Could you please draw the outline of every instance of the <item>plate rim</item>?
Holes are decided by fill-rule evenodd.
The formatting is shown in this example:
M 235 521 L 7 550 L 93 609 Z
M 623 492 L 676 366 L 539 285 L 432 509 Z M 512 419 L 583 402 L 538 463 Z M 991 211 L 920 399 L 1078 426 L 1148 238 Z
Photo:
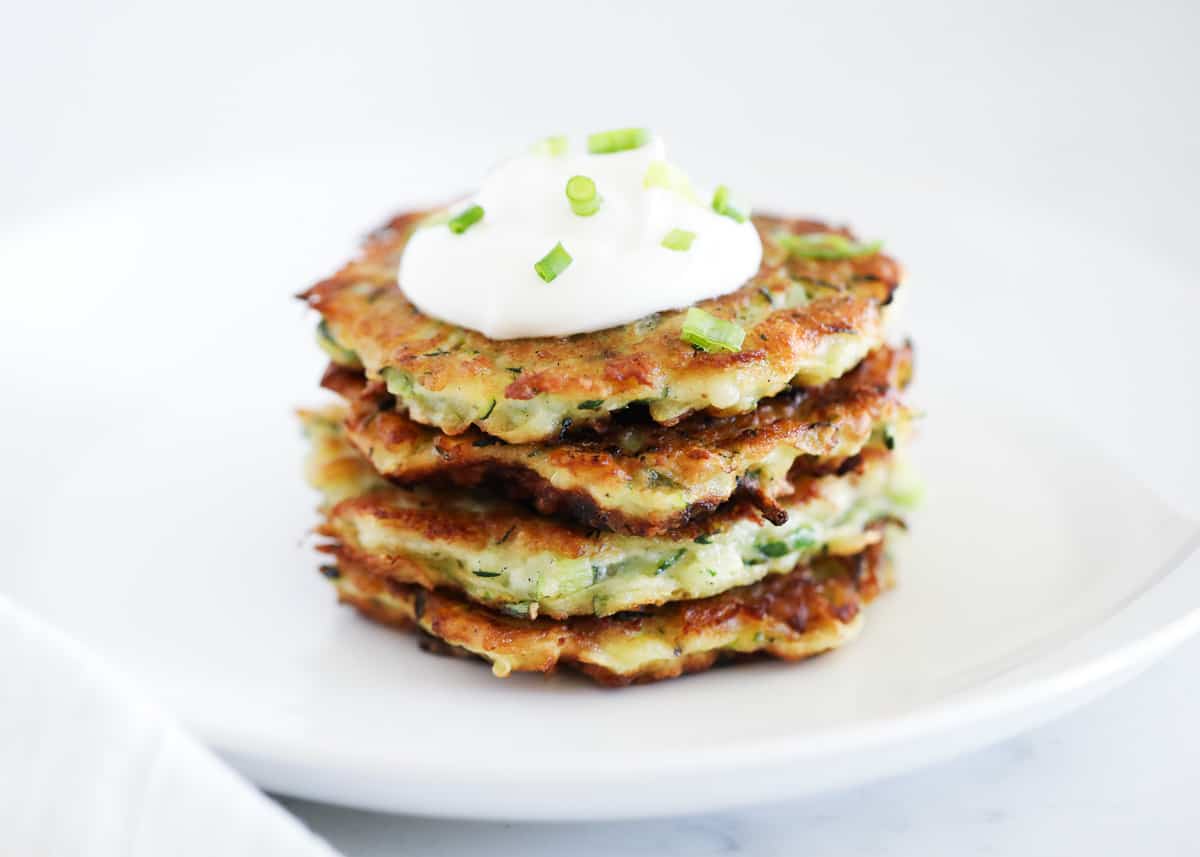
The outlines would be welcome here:
M 453 819 L 540 822 L 661 818 L 741 807 L 840 790 L 918 769 L 995 743 L 1060 716 L 1131 679 L 1200 632 L 1200 535 L 1197 531 L 1189 541 L 1182 561 L 1125 607 L 1063 648 L 1083 648 L 1084 653 L 1067 655 L 1068 664 L 1028 682 L 1011 681 L 1003 688 L 975 692 L 894 718 L 878 718 L 817 741 L 794 736 L 757 748 L 753 754 L 732 746 L 713 753 L 678 753 L 673 767 L 656 760 L 652 771 L 642 767 L 579 768 L 548 783 L 546 772 L 506 768 L 501 772 L 479 765 L 466 769 L 405 767 L 397 774 L 394 759 L 384 763 L 377 758 L 362 766 L 347 761 L 347 755 L 274 753 L 260 742 L 252 749 L 232 738 L 234 730 L 185 721 L 217 753 L 259 785 L 276 794 L 365 810 Z M 798 765 L 839 759 L 852 764 L 872 754 L 873 760 L 838 783 L 813 785 L 801 777 L 786 777 Z M 700 773 L 711 778 L 710 783 L 734 783 L 657 801 L 645 799 L 647 785 L 656 793 L 673 783 L 687 783 Z M 528 801 L 521 786 L 551 787 L 559 796 L 540 805 Z M 1013 671 L 1010 678 L 1038 669 L 1065 653 L 1061 650 Z M 1196 597 L 1182 602 L 1172 598 L 1171 585 L 1190 585 Z M 1181 607 L 1169 621 L 1157 622 L 1163 607 Z M 929 746 L 937 738 L 952 749 Z
M 1164 601 L 1168 607 L 1179 602 L 1165 600 L 1164 587 L 1191 577 L 1200 593 L 1200 530 L 1194 531 L 1163 575 L 1101 623 L 1031 662 L 1005 672 L 999 683 L 987 682 L 984 686 L 895 717 L 876 717 L 847 728 L 825 731 L 816 739 L 804 735 L 767 739 L 748 745 L 725 746 L 701 750 L 673 750 L 645 755 L 646 761 L 632 767 L 613 763 L 610 773 L 626 777 L 648 772 L 687 774 L 716 767 L 726 770 L 756 763 L 773 765 L 787 762 L 806 761 L 859 749 L 871 749 L 924 736 L 956 724 L 960 726 L 1051 702 L 1058 696 L 1085 689 L 1124 671 L 1148 666 L 1200 631 L 1200 599 L 1183 607 L 1180 614 L 1139 634 L 1134 632 L 1118 644 L 1096 642 L 1098 638 L 1124 633 L 1120 625 L 1129 620 L 1135 604 L 1143 610 Z M 223 755 L 244 756 L 234 730 L 197 721 L 194 725 Z M 1019 680 L 1020 673 L 1042 669 L 1066 650 L 1080 646 L 1102 649 L 1091 657 L 1079 656 L 1070 665 L 1025 683 Z M 406 775 L 446 779 L 446 766 L 406 769 Z M 541 777 L 559 773 L 556 769 L 531 769 L 526 776 Z M 568 756 L 560 769 L 565 772 L 581 760 Z M 308 751 L 314 770 L 321 767 L 314 762 L 326 754 Z M 389 768 L 395 759 L 382 763 L 375 757 L 380 769 Z M 593 779 L 598 770 L 590 767 L 584 775 Z M 513 770 L 505 770 L 505 782 L 511 782 Z

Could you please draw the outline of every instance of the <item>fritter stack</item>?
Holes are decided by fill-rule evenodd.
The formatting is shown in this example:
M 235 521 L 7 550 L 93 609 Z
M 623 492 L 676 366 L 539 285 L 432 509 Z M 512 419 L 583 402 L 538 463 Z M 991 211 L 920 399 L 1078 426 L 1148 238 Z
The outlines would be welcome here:
M 570 666 L 607 685 L 658 680 L 759 653 L 793 661 L 838 647 L 860 631 L 863 606 L 891 583 L 885 539 L 901 522 L 913 491 L 900 454 L 910 434 L 911 414 L 899 398 L 911 375 L 912 349 L 885 343 L 885 315 L 900 280 L 900 267 L 875 246 L 818 222 L 755 217 L 765 254 L 759 274 L 738 291 L 699 306 L 746 331 L 741 350 L 709 353 L 681 338 L 685 310 L 657 314 L 618 328 L 568 337 L 501 341 L 425 316 L 403 297 L 395 276 L 406 239 L 425 214 L 400 215 L 368 239 L 362 256 L 302 295 L 322 316 L 317 338 L 333 361 L 322 382 L 345 401 L 339 406 L 300 414 L 312 444 L 308 478 L 323 494 L 325 573 L 343 600 L 377 622 L 419 629 L 432 650 L 483 657 L 497 675 Z

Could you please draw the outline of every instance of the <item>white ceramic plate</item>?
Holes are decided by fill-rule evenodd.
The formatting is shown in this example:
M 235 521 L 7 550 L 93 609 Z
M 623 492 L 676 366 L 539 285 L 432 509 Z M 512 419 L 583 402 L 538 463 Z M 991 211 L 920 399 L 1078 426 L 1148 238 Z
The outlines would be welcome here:
M 321 360 L 311 340 L 313 319 L 288 296 L 340 261 L 361 231 L 397 200 L 435 197 L 448 186 L 453 158 L 373 160 L 357 155 L 330 161 L 295 158 L 155 183 L 57 215 L 0 243 L 0 282 L 21 285 L 6 302 L 12 462 L 2 508 L 7 561 L 0 569 L 0 589 L 52 619 L 132 672 L 223 754 L 268 790 L 379 809 L 481 818 L 597 818 L 697 811 L 822 791 L 908 770 L 1014 733 L 1113 687 L 1200 626 L 1199 532 L 1110 456 L 1138 461 L 1135 441 L 1154 443 L 1149 409 L 1179 437 L 1195 436 L 1199 420 L 1154 368 L 1200 364 L 1196 339 L 1163 335 L 1164 326 L 1200 317 L 1199 299 L 1169 270 L 1154 272 L 1174 314 L 1119 303 L 1129 277 L 1148 275 L 1137 250 L 992 201 L 985 206 L 847 171 L 781 191 L 816 211 L 857 212 L 868 232 L 884 234 L 914 272 L 909 316 L 919 345 L 917 402 L 928 412 L 917 455 L 930 487 L 899 569 L 900 587 L 871 607 L 864 635 L 847 649 L 802 665 L 756 664 L 616 693 L 567 677 L 494 679 L 482 665 L 423 655 L 411 638 L 369 625 L 335 603 L 305 536 L 316 499 L 299 477 L 303 445 L 290 408 L 316 401 Z

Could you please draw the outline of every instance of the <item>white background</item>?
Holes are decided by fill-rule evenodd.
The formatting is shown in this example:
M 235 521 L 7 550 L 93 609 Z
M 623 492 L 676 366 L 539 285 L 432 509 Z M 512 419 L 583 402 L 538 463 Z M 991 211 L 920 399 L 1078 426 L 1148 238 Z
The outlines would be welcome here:
M 1169 288 L 1153 273 L 1168 265 L 1198 289 L 1199 153 L 1200 3 L 979 3 L 464 3 L 6 3 L 0 25 L 0 225 L 12 225 L 80 199 L 212 165 L 359 145 L 394 146 L 398 160 L 432 147 L 451 153 L 463 172 L 446 194 L 468 188 L 495 155 L 550 132 L 651 123 L 693 173 L 729 182 L 748 199 L 805 208 L 805 179 L 833 160 L 871 174 L 912 176 L 932 189 L 952 187 L 1000 204 L 1043 208 L 1147 249 L 1147 278 L 1128 284 L 1130 300 L 1161 302 L 1163 337 L 1196 336 L 1195 321 L 1174 316 Z M 912 854 L 1117 852 L 1196 853 L 1192 803 L 1200 783 L 1200 751 L 1194 738 L 1197 643 L 1118 694 L 1058 724 L 991 751 L 895 782 L 799 805 L 689 820 L 575 828 L 500 827 L 375 817 L 294 803 L 293 807 L 350 854 L 597 853 L 867 853 Z M 1164 434 L 1149 412 L 1144 433 L 1121 427 L 1108 440 L 1111 453 L 1155 471 L 1158 490 L 1181 507 L 1200 511 L 1200 441 L 1169 426 Z M 1199 367 L 1165 366 L 1164 395 L 1200 414 Z M 982 306 L 1006 296 L 980 295 Z

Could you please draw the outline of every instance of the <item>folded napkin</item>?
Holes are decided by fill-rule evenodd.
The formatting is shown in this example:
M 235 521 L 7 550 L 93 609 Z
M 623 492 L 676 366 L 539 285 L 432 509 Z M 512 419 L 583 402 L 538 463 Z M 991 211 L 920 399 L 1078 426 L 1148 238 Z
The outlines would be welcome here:
M 113 669 L 75 642 L 0 596 L 0 854 L 24 857 L 233 857 L 238 856 L 334 857 L 335 852 L 199 744 Z

